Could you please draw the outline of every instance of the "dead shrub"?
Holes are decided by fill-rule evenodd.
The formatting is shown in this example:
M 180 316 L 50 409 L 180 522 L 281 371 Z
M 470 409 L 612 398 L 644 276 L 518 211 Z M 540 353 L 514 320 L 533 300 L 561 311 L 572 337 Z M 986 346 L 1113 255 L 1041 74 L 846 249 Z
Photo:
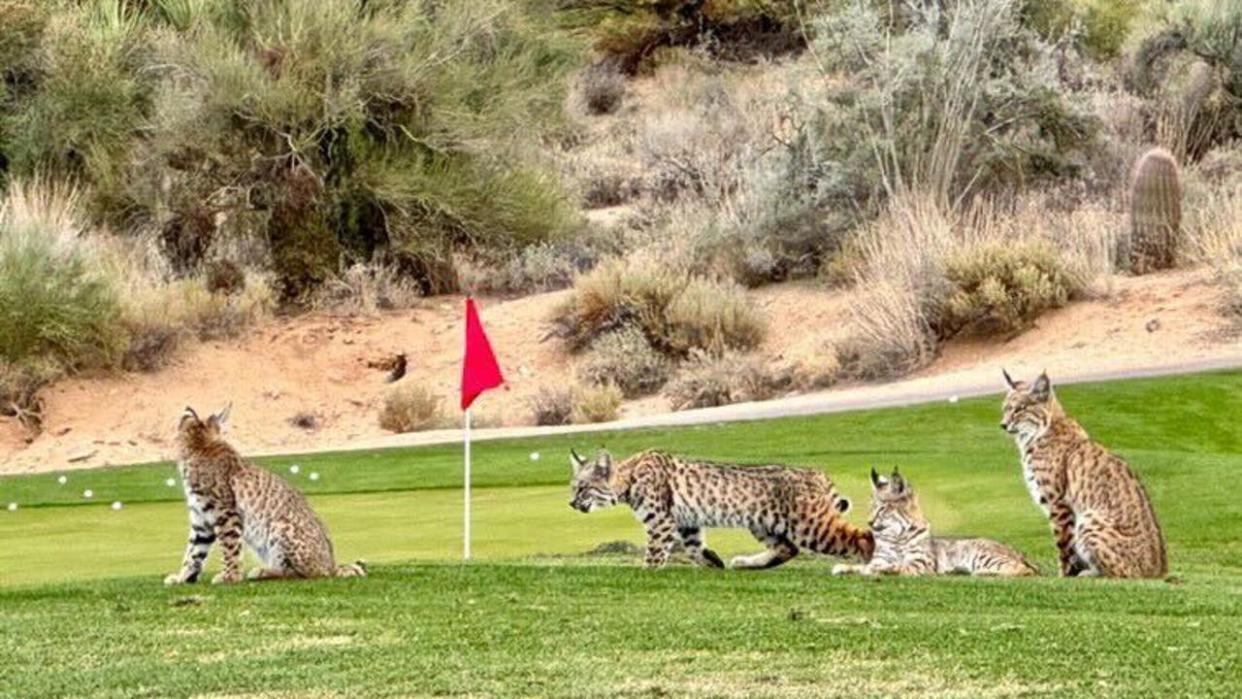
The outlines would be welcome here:
M 595 340 L 590 347 L 586 360 L 578 369 L 578 378 L 587 384 L 612 384 L 618 387 L 626 398 L 632 398 L 656 392 L 667 381 L 669 372 L 669 361 L 653 348 L 641 331 L 631 326 L 605 334 Z
M 793 382 L 792 372 L 787 369 L 772 369 L 761 358 L 735 353 L 713 356 L 701 353 L 691 359 L 666 387 L 664 393 L 674 410 L 713 407 L 735 403 L 767 400 L 789 390 Z
M 574 424 L 581 424 L 611 422 L 617 419 L 623 398 L 621 390 L 612 384 L 603 384 L 590 386 L 578 386 L 573 390 L 571 419 Z
M 579 81 L 579 85 L 584 103 L 589 113 L 595 115 L 611 114 L 619 108 L 625 95 L 626 86 L 625 79 L 615 61 L 605 59 L 594 64 L 583 71 Z
M 441 399 L 423 386 L 410 384 L 394 389 L 388 393 L 379 415 L 379 424 L 381 428 L 398 433 L 407 433 L 447 427 L 451 426 L 441 409 Z
M 212 293 L 221 293 L 225 295 L 232 295 L 245 290 L 246 280 L 244 272 L 238 264 L 228 260 L 215 260 L 207 265 L 205 279 L 205 284 L 208 291 Z
M 43 416 L 42 412 L 43 406 L 39 393 L 43 388 L 61 377 L 64 372 L 62 365 L 49 358 L 32 358 L 16 363 L 0 358 L 0 415 L 15 418 L 29 434 L 36 435 L 41 431 Z
M 536 425 L 545 426 L 566 425 L 572 423 L 574 400 L 573 392 L 568 388 L 544 386 L 540 388 L 538 392 L 526 401 L 532 412 Z
M 166 366 L 180 344 L 183 333 L 181 328 L 156 323 L 131 325 L 128 344 L 122 356 L 121 366 L 125 371 L 138 372 L 153 372 Z

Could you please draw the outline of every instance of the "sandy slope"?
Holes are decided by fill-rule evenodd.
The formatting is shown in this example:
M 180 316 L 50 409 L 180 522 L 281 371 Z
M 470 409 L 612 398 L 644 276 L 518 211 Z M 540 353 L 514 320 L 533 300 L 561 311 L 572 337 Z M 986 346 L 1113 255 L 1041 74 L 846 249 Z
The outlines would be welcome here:
M 419 442 L 446 435 L 393 436 L 378 428 L 376 414 L 388 389 L 383 371 L 366 367 L 366 363 L 404 350 L 411 358 L 410 374 L 403 381 L 421 381 L 443 396 L 451 415 L 459 373 L 461 298 L 431 298 L 418 309 L 373 317 L 306 316 L 275 321 L 235 342 L 203 344 L 183 352 L 171 366 L 154 374 L 73 378 L 48 389 L 45 433 L 28 445 L 13 421 L 0 421 L 0 472 L 13 473 L 88 467 L 169 458 L 174 420 L 187 403 L 205 411 L 233 402 L 233 439 L 248 452 L 271 453 Z M 1006 342 L 968 340 L 949 343 L 937 361 L 907 381 L 881 386 L 845 386 L 819 396 L 802 396 L 757 406 L 734 406 L 699 416 L 711 420 L 827 410 L 838 404 L 860 405 L 891 403 L 896 396 L 976 391 L 994 384 L 1001 364 L 1022 375 L 1046 368 L 1057 378 L 1165 367 L 1201 361 L 1242 365 L 1242 343 L 1215 309 L 1218 293 L 1201 270 L 1116 279 L 1108 299 L 1076 303 L 1042 318 L 1036 328 Z M 506 301 L 481 300 L 482 315 L 508 376 L 509 389 L 485 395 L 478 404 L 481 423 L 513 428 L 531 423 L 526 400 L 542 386 L 569 381 L 575 361 L 553 341 L 542 341 L 547 311 L 565 291 Z M 773 357 L 797 358 L 812 355 L 844 334 L 850 298 L 808 282 L 773 286 L 752 293 L 770 319 L 771 331 L 761 351 Z M 666 421 L 667 404 L 658 397 L 629 403 L 623 415 L 632 424 Z M 289 423 L 290 418 L 303 410 L 315 414 L 319 425 L 309 432 Z

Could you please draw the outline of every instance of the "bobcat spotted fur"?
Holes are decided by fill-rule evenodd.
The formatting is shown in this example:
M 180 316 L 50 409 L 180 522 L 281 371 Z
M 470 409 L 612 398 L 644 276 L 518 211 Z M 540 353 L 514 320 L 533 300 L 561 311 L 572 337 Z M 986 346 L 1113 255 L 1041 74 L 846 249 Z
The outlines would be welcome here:
M 895 468 L 888 478 L 880 477 L 872 468 L 873 502 L 871 520 L 871 530 L 876 544 L 872 559 L 864 565 L 837 564 L 833 569 L 834 574 L 858 573 L 863 575 L 892 574 L 904 575 L 965 574 L 980 576 L 1035 576 L 1037 572 L 1017 551 L 996 541 L 980 538 L 940 538 L 932 536 L 930 526 L 923 514 L 916 495 L 910 485 Z
M 178 466 L 186 494 L 190 520 L 189 541 L 180 570 L 166 577 L 165 585 L 196 582 L 212 545 L 219 540 L 224 567 L 211 581 L 215 583 L 230 583 L 242 580 L 241 557 L 243 539 L 256 553 L 265 566 L 251 573 L 250 578 L 352 577 L 366 575 L 360 564 L 336 566 L 329 534 L 304 497 L 283 479 L 246 461 L 221 437 L 228 409 L 203 421 L 188 407 L 180 419 L 177 435 Z
M 1001 427 L 1015 438 L 1020 454 L 1024 478 L 1032 498 L 1051 520 L 1062 576 L 1085 575 L 1115 577 L 1161 577 L 1167 573 L 1167 557 L 1164 537 L 1146 490 L 1125 461 L 1092 440 L 1082 426 L 1067 415 L 1057 399 L 1046 374 L 1041 374 L 1032 384 L 1016 381 L 1004 372 L 1008 392 L 1004 400 Z
M 773 568 L 793 558 L 802 549 L 828 555 L 871 557 L 872 536 L 850 524 L 841 516 L 849 508 L 849 501 L 838 494 L 831 482 L 819 471 L 774 465 L 745 466 L 683 460 L 660 451 L 646 451 L 613 465 L 611 455 L 601 450 L 592 464 L 571 450 L 573 477 L 571 506 L 583 513 L 620 503 L 628 504 L 646 530 L 648 541 L 645 560 L 648 567 L 661 567 L 667 560 L 673 546 L 679 539 L 691 557 L 701 564 L 719 568 L 725 565 L 718 555 L 704 545 L 703 527 L 745 528 L 768 547 L 764 553 L 733 558 L 732 565 L 737 568 Z

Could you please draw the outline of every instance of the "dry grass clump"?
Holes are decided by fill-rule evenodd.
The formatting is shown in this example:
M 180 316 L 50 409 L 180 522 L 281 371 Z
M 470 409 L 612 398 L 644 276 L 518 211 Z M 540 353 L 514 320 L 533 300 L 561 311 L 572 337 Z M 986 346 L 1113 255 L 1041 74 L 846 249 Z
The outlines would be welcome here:
M 616 61 L 605 59 L 591 65 L 580 73 L 578 88 L 587 111 L 593 115 L 611 114 L 620 107 L 626 91 L 626 81 L 619 68 Z
M 611 383 L 602 385 L 578 386 L 571 391 L 572 398 L 571 421 L 575 424 L 599 423 L 615 421 L 618 416 L 623 397 L 621 390 Z
M 717 356 L 698 354 L 669 382 L 664 392 L 674 410 L 712 407 L 741 402 L 768 400 L 789 390 L 793 382 L 793 373 L 788 370 L 773 370 L 761 358 L 732 352 Z
M 344 313 L 374 314 L 381 311 L 415 307 L 423 295 L 417 283 L 392 265 L 377 263 L 357 263 L 328 279 L 315 293 L 312 304 L 316 308 Z
M 424 386 L 408 383 L 389 392 L 379 415 L 379 424 L 381 428 L 398 433 L 407 433 L 449 427 L 451 423 L 441 410 L 441 399 Z
M 576 281 L 573 294 L 553 313 L 554 332 L 566 340 L 572 349 L 582 349 L 604 334 L 627 327 L 637 328 L 656 349 L 672 358 L 682 358 L 697 350 L 718 353 L 728 350 L 746 350 L 755 347 L 763 337 L 765 326 L 762 318 L 736 284 L 720 282 L 670 269 L 657 259 L 642 256 L 606 262 Z
M 1224 290 L 1222 305 L 1226 313 L 1242 321 L 1242 189 L 1231 193 L 1222 191 L 1214 192 L 1204 197 L 1203 205 L 1193 210 L 1189 224 L 1193 260 L 1209 264 Z
M 670 369 L 670 362 L 665 356 L 655 350 L 641 331 L 633 327 L 627 327 L 604 334 L 593 341 L 582 364 L 578 368 L 578 378 L 586 384 L 612 384 L 619 388 L 625 398 L 633 398 L 655 392 L 667 381 Z

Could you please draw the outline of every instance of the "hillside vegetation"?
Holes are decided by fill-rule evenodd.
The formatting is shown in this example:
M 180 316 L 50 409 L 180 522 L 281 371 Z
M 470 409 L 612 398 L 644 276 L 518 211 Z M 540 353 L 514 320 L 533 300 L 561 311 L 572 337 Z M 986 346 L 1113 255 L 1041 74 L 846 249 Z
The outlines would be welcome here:
M 1222 284 L 1222 311 L 1237 318 L 1242 301 L 1242 8 L 1229 0 L 957 0 L 935 3 L 894 0 L 706 0 L 465 0 L 449 3 L 414 0 L 0 0 L 0 270 L 0 367 L 0 411 L 39 429 L 41 387 L 70 371 L 157 371 L 187 341 L 233 337 L 271 313 L 323 307 L 357 314 L 410 306 L 422 295 L 455 292 L 519 294 L 573 285 L 574 293 L 549 317 L 549 330 L 572 351 L 593 355 L 575 390 L 635 397 L 667 389 L 677 406 L 708 405 L 897 374 L 923 366 L 950 337 L 1021 333 L 1047 309 L 1108 292 L 1110 275 L 1208 263 Z M 759 366 L 747 358 L 767 329 L 745 288 L 808 276 L 854 299 L 850 336 L 803 365 Z

